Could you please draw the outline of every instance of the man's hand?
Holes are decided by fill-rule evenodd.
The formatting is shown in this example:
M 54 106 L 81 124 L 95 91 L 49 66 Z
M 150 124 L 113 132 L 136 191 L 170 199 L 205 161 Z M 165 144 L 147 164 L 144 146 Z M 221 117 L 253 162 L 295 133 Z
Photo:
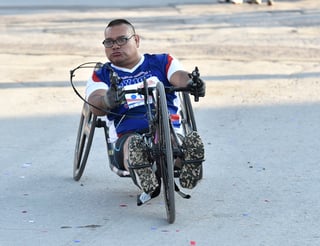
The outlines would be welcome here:
M 103 98 L 104 103 L 107 109 L 113 109 L 119 106 L 121 106 L 120 105 L 124 99 L 125 96 L 124 93 L 119 92 L 112 87 L 108 89 L 104 97 Z
M 204 97 L 205 95 L 206 87 L 205 83 L 202 79 L 198 78 L 197 77 L 196 82 L 195 79 L 193 79 L 189 80 L 187 88 L 188 87 L 190 91 L 190 94 L 199 97 Z

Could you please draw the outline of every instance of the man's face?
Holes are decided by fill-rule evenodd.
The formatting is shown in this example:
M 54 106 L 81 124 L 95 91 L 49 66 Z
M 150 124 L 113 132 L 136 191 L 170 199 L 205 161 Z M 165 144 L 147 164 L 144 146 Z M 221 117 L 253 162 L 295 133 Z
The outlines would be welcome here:
M 129 38 L 124 45 L 120 45 L 116 42 L 113 42 L 112 47 L 105 48 L 105 52 L 107 57 L 114 65 L 122 67 L 131 68 L 136 65 L 137 59 L 139 56 L 138 52 L 139 42 L 139 37 L 133 33 L 132 29 L 126 24 L 122 24 L 120 25 L 114 26 L 106 28 L 105 33 L 105 40 L 113 41 L 119 40 L 125 38 Z

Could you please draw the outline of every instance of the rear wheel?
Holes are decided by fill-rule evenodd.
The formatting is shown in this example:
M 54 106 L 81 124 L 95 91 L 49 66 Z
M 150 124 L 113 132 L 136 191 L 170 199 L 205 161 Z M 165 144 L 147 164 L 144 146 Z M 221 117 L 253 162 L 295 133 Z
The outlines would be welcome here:
M 181 104 L 181 112 L 182 124 L 185 135 L 186 134 L 192 131 L 197 131 L 197 128 L 193 110 L 192 105 L 190 98 L 190 96 L 188 92 L 181 92 L 180 96 Z
M 197 127 L 195 118 L 191 101 L 190 97 L 189 92 L 181 92 L 180 96 L 181 104 L 181 112 L 182 124 L 183 130 L 185 135 L 193 131 L 197 131 Z M 198 178 L 202 179 L 203 177 L 203 166 L 201 166 L 200 173 L 200 177 Z
M 166 96 L 163 84 L 158 82 L 156 90 L 156 96 L 158 128 L 158 138 L 160 153 L 159 163 L 161 168 L 161 176 L 163 181 L 164 193 L 164 197 L 166 206 L 167 220 L 171 225 L 175 220 L 175 208 L 174 185 L 174 173 L 173 166 L 174 168 L 173 154 L 169 121 L 169 116 L 167 106 Z
M 94 134 L 96 121 L 97 117 L 91 112 L 88 104 L 84 103 L 81 114 L 77 137 L 76 142 L 74 157 L 73 176 L 74 180 L 76 181 L 80 180 L 85 168 L 90 150 Z

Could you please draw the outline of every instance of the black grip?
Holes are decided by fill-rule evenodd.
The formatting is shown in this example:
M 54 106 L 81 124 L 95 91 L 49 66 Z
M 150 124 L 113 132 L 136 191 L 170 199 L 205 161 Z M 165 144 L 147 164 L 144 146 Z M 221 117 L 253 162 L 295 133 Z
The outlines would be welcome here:
M 115 91 L 116 91 L 116 96 L 115 100 L 116 102 L 120 102 L 123 94 L 122 88 L 119 88 L 118 85 L 121 79 L 120 78 L 117 73 L 113 70 L 111 66 L 107 65 L 108 70 L 109 68 L 110 73 L 109 77 L 110 81 L 111 89 Z
M 194 88 L 194 101 L 197 102 L 199 101 L 199 97 L 198 88 L 200 86 L 201 80 L 199 80 L 200 75 L 198 67 L 196 66 L 194 70 L 192 72 L 191 77 L 193 82 L 192 84 Z

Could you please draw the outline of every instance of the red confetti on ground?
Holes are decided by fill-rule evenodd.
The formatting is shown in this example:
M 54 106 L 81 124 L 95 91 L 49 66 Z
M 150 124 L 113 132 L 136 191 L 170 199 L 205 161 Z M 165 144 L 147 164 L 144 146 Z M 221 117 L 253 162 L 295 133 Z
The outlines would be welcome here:
M 192 241 L 191 239 L 190 244 L 191 246 L 195 246 L 196 245 L 196 241 Z

